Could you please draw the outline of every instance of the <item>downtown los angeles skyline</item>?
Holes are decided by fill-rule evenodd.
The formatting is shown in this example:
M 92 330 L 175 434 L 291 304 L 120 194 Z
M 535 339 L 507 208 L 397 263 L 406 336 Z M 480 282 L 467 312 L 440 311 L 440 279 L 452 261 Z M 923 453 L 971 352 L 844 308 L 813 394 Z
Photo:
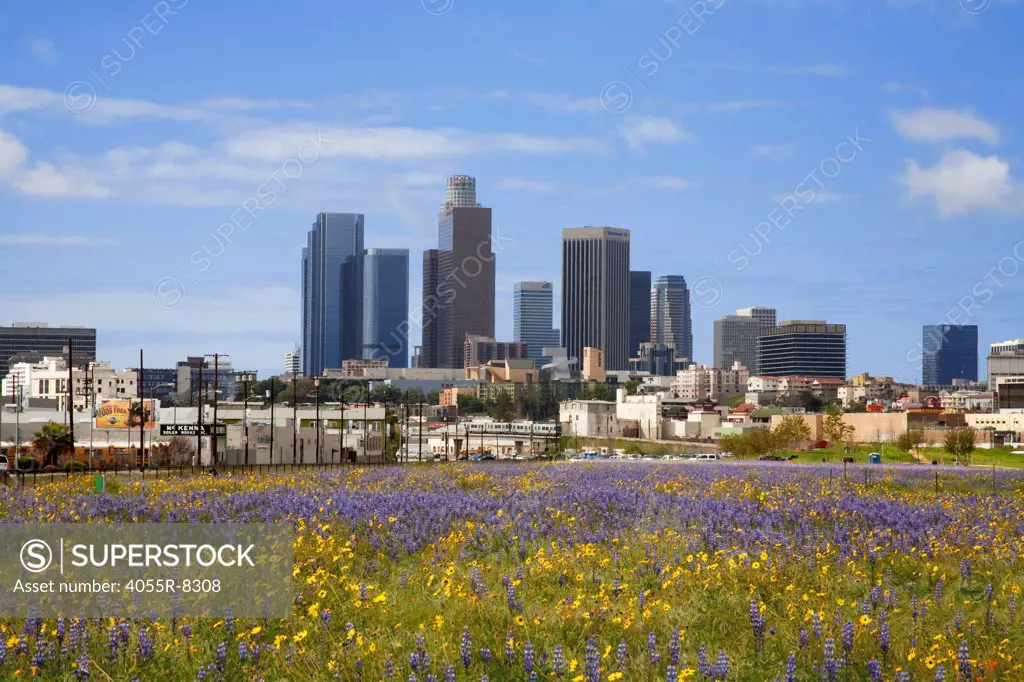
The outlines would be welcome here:
M 300 340 L 299 252 L 318 212 L 363 213 L 366 247 L 410 249 L 410 302 L 420 301 L 420 254 L 437 243 L 437 204 L 449 174 L 472 174 L 502 242 L 496 245 L 496 337 L 511 340 L 514 281 L 552 281 L 560 291 L 561 229 L 590 225 L 630 230 L 632 269 L 685 277 L 692 293 L 694 360 L 712 363 L 713 321 L 746 306 L 771 306 L 782 319 L 820 319 L 848 325 L 848 369 L 919 380 L 921 326 L 946 322 L 979 325 L 979 347 L 1024 335 L 1018 310 L 1024 249 L 1013 231 L 1023 208 L 1017 114 L 1024 103 L 1012 87 L 1020 50 L 1012 29 L 1024 20 L 1024 4 L 1010 2 L 966 3 L 931 1 L 877 3 L 726 0 L 696 19 L 692 3 L 636 0 L 492 7 L 458 0 L 353 6 L 340 13 L 318 2 L 284 10 L 267 1 L 252 2 L 244 16 L 229 9 L 178 0 L 68 9 L 57 16 L 43 6 L 8 6 L 0 15 L 0 174 L 0 282 L 6 294 L 0 324 L 26 320 L 97 327 L 99 357 L 129 367 L 141 346 L 154 366 L 169 366 L 190 353 L 229 351 L 235 366 L 280 373 L 282 355 Z

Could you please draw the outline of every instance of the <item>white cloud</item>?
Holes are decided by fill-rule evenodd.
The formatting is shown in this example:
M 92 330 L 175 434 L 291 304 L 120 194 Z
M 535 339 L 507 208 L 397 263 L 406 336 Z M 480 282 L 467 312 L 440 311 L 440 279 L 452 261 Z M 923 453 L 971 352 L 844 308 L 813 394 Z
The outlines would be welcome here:
M 52 40 L 44 38 L 34 38 L 29 41 L 29 49 L 36 58 L 47 63 L 54 63 L 57 61 Z
M 9 246 L 38 246 L 49 247 L 72 246 L 96 246 L 112 244 L 113 240 L 108 239 L 75 235 L 14 234 L 13 234 L 0 235 L 0 245 Z
M 908 198 L 930 197 L 935 200 L 940 214 L 946 217 L 975 210 L 1001 210 L 1020 209 L 1021 187 L 1013 180 L 1008 162 L 996 156 L 982 156 L 966 150 L 955 150 L 943 154 L 936 165 L 930 168 L 921 168 L 915 160 L 908 160 L 900 183 L 905 187 Z
M 553 186 L 547 182 L 515 178 L 508 178 L 500 180 L 497 184 L 497 188 L 501 190 L 515 191 L 519 190 L 542 193 L 548 192 L 552 190 Z
M 664 117 L 630 117 L 620 124 L 618 129 L 620 134 L 627 142 L 632 149 L 639 150 L 649 143 L 672 143 L 684 141 L 691 137 L 688 132 L 679 128 L 675 123 Z
M 110 195 L 110 190 L 96 183 L 88 172 L 81 169 L 62 170 L 47 162 L 28 165 L 29 151 L 16 137 L 0 130 L 0 182 L 5 182 L 23 194 L 31 196 L 102 198 Z
M 908 111 L 897 110 L 890 113 L 891 120 L 897 132 L 903 137 L 914 140 L 932 143 L 939 143 L 959 139 L 977 139 L 992 145 L 998 143 L 1000 136 L 999 129 L 994 125 L 965 110 L 930 108 L 923 108 L 918 110 Z

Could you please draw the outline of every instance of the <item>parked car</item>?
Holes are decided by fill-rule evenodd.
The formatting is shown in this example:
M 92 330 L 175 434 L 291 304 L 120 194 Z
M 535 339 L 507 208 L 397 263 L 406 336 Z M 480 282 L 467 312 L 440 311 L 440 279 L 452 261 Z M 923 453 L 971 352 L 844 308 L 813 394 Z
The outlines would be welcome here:
M 5 472 L 9 470 L 9 463 L 8 459 L 6 455 L 0 455 L 0 472 Z
M 716 453 L 704 453 L 702 454 L 696 454 L 689 458 L 689 461 L 718 461 L 721 457 Z

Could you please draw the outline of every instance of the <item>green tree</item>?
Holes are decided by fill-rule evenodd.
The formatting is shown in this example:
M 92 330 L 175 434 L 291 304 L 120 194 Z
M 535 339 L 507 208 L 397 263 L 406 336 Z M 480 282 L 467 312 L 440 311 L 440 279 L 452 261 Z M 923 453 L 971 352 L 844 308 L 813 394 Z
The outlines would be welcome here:
M 488 411 L 489 415 L 494 419 L 498 421 L 511 421 L 515 415 L 515 404 L 511 396 L 503 390 L 498 392 L 492 406 Z
M 844 422 L 842 413 L 837 407 L 831 405 L 827 408 L 823 426 L 823 431 L 829 442 L 830 447 L 836 447 L 841 451 L 845 444 L 853 435 L 855 430 L 853 426 Z
M 896 439 L 895 444 L 898 450 L 902 452 L 907 453 L 917 449 L 924 440 L 924 430 L 917 428 L 910 428 Z
M 396 404 L 402 401 L 402 392 L 397 388 L 391 385 L 383 384 L 374 389 L 370 395 L 371 402 L 379 403 Z
M 946 434 L 944 440 L 944 449 L 956 458 L 957 464 L 968 466 L 970 463 L 971 456 L 975 448 L 975 442 L 977 433 L 975 429 L 970 427 L 962 427 L 949 430 Z
M 485 407 L 483 402 L 477 398 L 465 395 L 459 395 L 458 400 L 459 415 L 478 414 L 485 412 Z
M 440 401 L 440 392 L 435 390 L 428 393 L 426 397 L 426 402 L 431 405 L 439 405 Z
M 34 449 L 42 455 L 44 466 L 57 465 L 63 456 L 72 452 L 73 444 L 68 426 L 54 421 L 49 421 L 36 433 L 32 441 Z
M 811 431 L 806 421 L 801 416 L 791 415 L 783 418 L 773 430 L 775 436 L 780 449 L 792 450 L 799 446 L 802 442 L 810 440 L 811 436 Z
M 625 382 L 623 386 L 627 391 L 627 395 L 637 395 L 639 387 L 643 385 L 643 381 L 639 379 L 632 379 Z

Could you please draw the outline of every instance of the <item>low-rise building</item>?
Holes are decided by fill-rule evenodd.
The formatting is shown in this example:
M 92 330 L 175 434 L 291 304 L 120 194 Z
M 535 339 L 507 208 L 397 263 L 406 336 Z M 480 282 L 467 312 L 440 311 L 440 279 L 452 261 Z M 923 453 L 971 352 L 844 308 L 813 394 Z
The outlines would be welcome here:
M 582 377 L 583 381 L 594 381 L 604 383 L 607 378 L 604 361 L 604 352 L 598 348 L 586 347 L 582 350 L 584 355 L 583 362 Z
M 749 371 L 737 360 L 729 369 L 717 368 L 706 365 L 693 365 L 677 373 L 672 389 L 673 397 L 691 400 L 713 400 L 719 402 L 746 392 L 749 382 Z

